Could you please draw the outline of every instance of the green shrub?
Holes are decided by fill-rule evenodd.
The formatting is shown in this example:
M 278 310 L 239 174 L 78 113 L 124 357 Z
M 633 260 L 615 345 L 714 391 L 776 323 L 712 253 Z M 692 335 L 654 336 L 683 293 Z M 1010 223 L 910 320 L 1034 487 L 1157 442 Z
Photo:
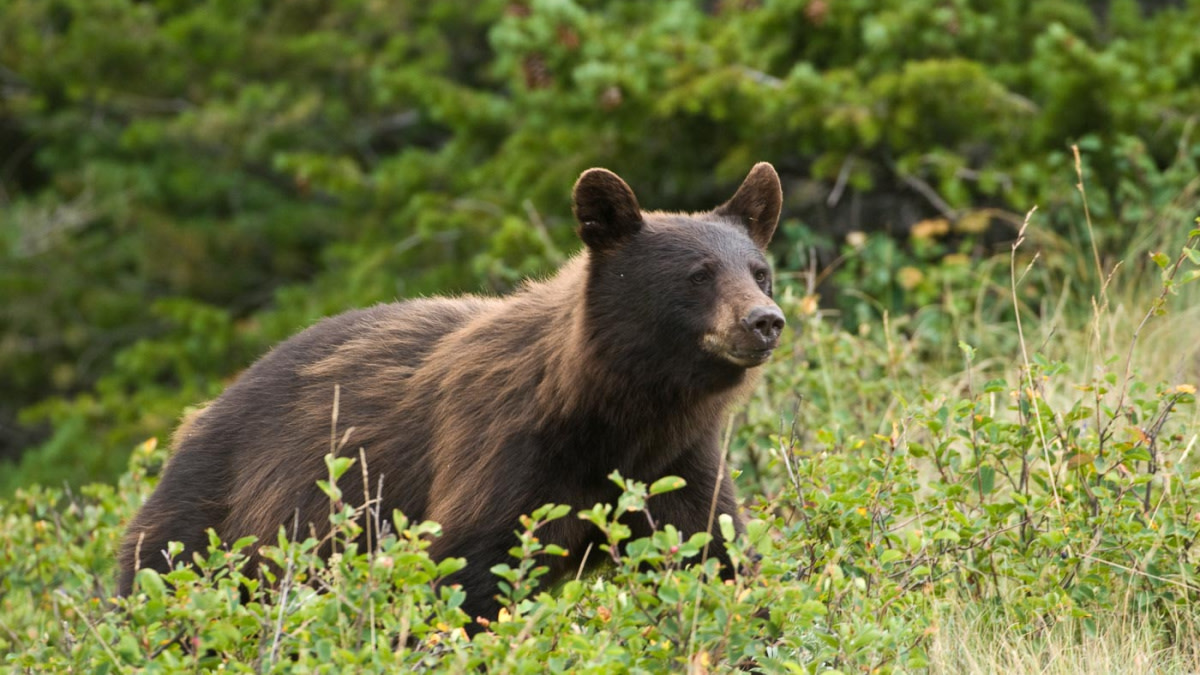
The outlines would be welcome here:
M 0 479 L 13 494 L 0 503 L 0 655 L 17 672 L 445 670 L 572 671 L 914 672 L 937 666 L 957 622 L 979 621 L 1028 645 L 1089 644 L 1128 619 L 1169 663 L 1196 664 L 1199 385 L 1200 257 L 1196 248 L 1197 159 L 1191 112 L 1200 108 L 1196 2 L 1143 17 L 1130 0 L 1114 0 L 1102 22 L 1080 1 L 719 2 L 709 12 L 692 2 L 441 2 L 405 9 L 386 3 L 0 0 L 0 142 L 18 149 L 0 168 L 0 429 L 47 427 L 49 436 Z M 728 459 L 751 521 L 728 553 L 744 567 L 730 584 L 717 581 L 714 563 L 680 564 L 705 542 L 666 529 L 631 543 L 616 516 L 645 508 L 669 485 L 624 482 L 620 503 L 573 514 L 550 505 L 522 521 L 512 561 L 491 570 L 503 581 L 505 614 L 468 640 L 461 591 L 436 584 L 464 561 L 428 559 L 438 525 L 371 513 L 372 546 L 354 547 L 356 504 L 331 508 L 338 555 L 322 560 L 316 541 L 224 542 L 165 576 L 142 571 L 134 598 L 113 600 L 117 540 L 167 460 L 162 439 L 181 411 L 217 394 L 242 366 L 318 317 L 368 303 L 428 293 L 503 289 L 556 266 L 573 247 L 567 185 L 592 164 L 617 168 L 652 205 L 684 209 L 711 206 L 754 160 L 780 167 L 789 199 L 777 249 L 780 301 L 792 327 L 751 400 L 729 420 Z M 602 528 L 609 567 L 542 588 L 537 530 L 548 519 L 584 517 Z M 260 546 L 271 566 L 242 571 L 241 554 Z M 355 467 L 332 463 L 328 492 Z
M 1081 374 L 1078 348 L 1062 361 L 1026 341 L 1041 328 L 1032 316 L 1018 331 L 1016 353 L 989 355 L 963 342 L 961 380 L 933 386 L 919 382 L 929 369 L 906 358 L 914 340 L 890 324 L 864 336 L 846 332 L 792 292 L 780 298 L 795 327 L 748 409 L 730 419 L 729 457 L 740 489 L 751 505 L 745 534 L 728 548 L 740 571 L 733 581 L 719 582 L 714 560 L 687 567 L 680 562 L 706 544 L 706 534 L 684 540 L 669 526 L 633 543 L 618 516 L 652 507 L 655 495 L 679 486 L 669 478 L 647 486 L 612 476 L 624 490 L 619 502 L 575 513 L 550 505 L 522 519 L 512 562 L 492 568 L 502 581 L 503 615 L 468 640 L 460 590 L 436 584 L 465 561 L 432 561 L 425 551 L 440 528 L 340 501 L 339 481 L 360 479 L 351 459 L 332 460 L 324 488 L 330 497 L 334 557 L 321 559 L 319 541 L 221 542 L 169 574 L 140 571 L 134 597 L 113 601 L 113 558 L 121 528 L 156 481 L 166 454 L 153 440 L 139 446 L 118 486 L 91 485 L 78 491 L 24 488 L 0 505 L 5 536 L 0 546 L 0 647 L 10 667 L 26 671 L 226 668 L 262 672 L 423 669 L 457 672 L 478 667 L 515 672 L 582 672 L 757 669 L 767 672 L 912 672 L 924 669 L 943 617 L 993 613 L 1029 640 L 1050 639 L 1069 624 L 1085 635 L 1105 634 L 1111 617 L 1133 615 L 1150 627 L 1147 635 L 1187 657 L 1188 642 L 1171 642 L 1195 622 L 1200 578 L 1193 559 L 1200 519 L 1200 470 L 1194 457 L 1200 414 L 1192 382 L 1151 385 L 1137 378 L 1133 358 L 1146 323 L 1177 320 L 1172 295 L 1190 293 L 1200 275 L 1199 232 L 1176 258 L 1164 258 L 1158 294 L 1142 294 L 1143 319 L 1123 335 L 1127 351 Z M 552 519 L 579 517 L 600 527 L 606 543 L 588 554 L 612 560 L 602 571 L 545 588 L 538 585 L 541 558 L 563 552 L 538 540 L 537 529 Z M 246 546 L 257 546 L 270 563 L 258 573 L 239 567 Z M 369 550 L 351 543 L 366 526 L 372 533 Z M 1068 342 L 1099 328 L 1079 327 Z

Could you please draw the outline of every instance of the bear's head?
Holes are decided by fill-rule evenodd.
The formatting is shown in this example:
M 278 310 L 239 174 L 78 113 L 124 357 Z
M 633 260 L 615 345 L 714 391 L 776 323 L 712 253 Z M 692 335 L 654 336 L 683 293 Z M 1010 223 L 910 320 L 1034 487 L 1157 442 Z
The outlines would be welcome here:
M 772 271 L 764 254 L 779 221 L 782 199 L 779 177 L 769 163 L 756 164 L 731 199 L 711 211 L 691 214 L 642 211 L 631 188 L 612 171 L 592 168 L 581 175 L 574 188 L 574 211 L 579 224 L 579 235 L 588 249 L 586 313 L 590 336 L 613 366 L 669 379 L 684 377 L 697 384 L 696 377 L 737 379 L 744 370 L 763 364 L 778 344 L 785 321 L 782 312 L 772 299 Z

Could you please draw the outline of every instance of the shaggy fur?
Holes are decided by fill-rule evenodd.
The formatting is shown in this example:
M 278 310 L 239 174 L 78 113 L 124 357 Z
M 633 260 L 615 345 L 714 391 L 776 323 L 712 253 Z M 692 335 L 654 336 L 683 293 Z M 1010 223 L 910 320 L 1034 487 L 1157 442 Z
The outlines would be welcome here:
M 464 556 L 469 564 L 449 580 L 467 590 L 466 610 L 472 617 L 495 615 L 496 579 L 488 569 L 508 559 L 519 517 L 550 501 L 579 509 L 614 500 L 619 493 L 607 477 L 613 470 L 646 483 L 671 474 L 686 478 L 687 488 L 650 499 L 650 509 L 658 524 L 672 523 L 686 535 L 706 529 L 714 490 L 719 514 L 730 514 L 741 531 L 731 480 L 720 476 L 719 432 L 727 407 L 748 388 L 754 367 L 764 362 L 776 344 L 784 319 L 771 299 L 771 275 L 763 252 L 776 227 L 781 201 L 780 184 L 773 167 L 757 164 L 733 199 L 711 212 L 690 215 L 641 211 L 631 189 L 613 173 L 597 168 L 582 174 L 573 193 L 585 249 L 548 280 L 531 282 L 507 298 L 431 298 L 377 306 L 328 318 L 273 349 L 206 408 L 185 421 L 175 436 L 175 452 L 158 487 L 129 527 L 120 558 L 120 593 L 129 594 L 138 567 L 168 570 L 163 550 L 170 540 L 185 544 L 184 561 L 207 546 L 206 527 L 228 542 L 250 534 L 271 542 L 281 526 L 328 531 L 329 502 L 314 483 L 327 475 L 323 458 L 349 429 L 344 455 L 364 451 L 373 486 L 382 481 L 381 514 L 398 509 L 413 519 L 441 522 L 445 534 L 430 545 L 433 557 Z M 575 567 L 598 533 L 592 525 L 571 516 L 549 524 L 539 538 L 564 547 L 572 555 L 550 561 L 550 581 Z M 364 504 L 360 479 L 340 482 L 346 503 Z M 711 554 L 728 563 L 720 533 L 715 531 Z M 644 519 L 630 519 L 636 537 L 648 534 Z M 336 431 L 331 426 L 335 386 L 340 392 Z

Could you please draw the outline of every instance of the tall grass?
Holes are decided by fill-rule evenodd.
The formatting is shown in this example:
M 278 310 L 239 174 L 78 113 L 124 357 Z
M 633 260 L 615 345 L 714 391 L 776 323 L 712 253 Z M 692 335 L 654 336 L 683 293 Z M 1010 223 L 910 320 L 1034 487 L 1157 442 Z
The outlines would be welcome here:
M 1200 616 L 1194 603 L 1200 595 L 1192 552 L 1200 519 L 1194 507 L 1200 432 L 1200 406 L 1166 404 L 1148 418 L 1144 397 L 1150 388 L 1187 394 L 1200 385 L 1200 289 L 1199 220 L 1195 218 L 1198 181 L 1127 239 L 1125 252 L 1103 256 L 1094 245 L 1084 249 L 1042 226 L 1031 210 L 1006 261 L 999 256 L 977 267 L 973 284 L 948 286 L 940 304 L 917 311 L 951 313 L 955 349 L 946 348 L 946 335 L 921 331 L 912 316 L 890 321 L 881 316 L 882 340 L 853 340 L 858 358 L 829 358 L 845 335 L 804 349 L 815 349 L 821 366 L 817 390 L 829 394 L 819 405 L 807 407 L 808 425 L 841 428 L 857 435 L 915 428 L 914 441 L 931 442 L 930 430 L 913 424 L 914 409 L 976 396 L 984 382 L 995 377 L 1047 404 L 1027 406 L 1033 416 L 1020 421 L 1040 431 L 1057 428 L 1059 435 L 1038 437 L 1039 451 L 1027 458 L 1023 470 L 1043 477 L 1051 496 L 1043 508 L 1058 510 L 1056 519 L 1097 533 L 1084 552 L 1064 543 L 1064 554 L 1121 571 L 1109 590 L 1114 601 L 1037 617 L 1009 607 L 1025 604 L 1030 586 L 1019 575 L 996 584 L 993 595 L 948 593 L 933 605 L 928 644 L 929 669 L 937 673 L 1103 673 L 1200 672 Z M 1118 559 L 1095 558 L 1105 525 L 1071 518 L 1071 494 L 1102 482 L 1103 473 L 1088 469 L 1091 455 L 1078 449 L 1082 438 L 1098 439 L 1100 448 L 1122 433 L 1163 433 L 1167 426 L 1177 443 L 1143 465 L 1136 461 L 1111 464 L 1144 480 L 1144 516 L 1149 525 L 1166 502 L 1188 517 L 1181 532 L 1190 538 L 1177 565 L 1182 575 L 1169 579 L 1151 574 L 1142 563 L 1155 554 L 1134 546 Z M 918 461 L 918 495 L 945 495 L 946 470 L 934 461 Z M 1174 604 L 1147 605 L 1147 587 L 1174 583 L 1183 591 Z M 1080 230 L 1096 241 L 1082 173 L 1079 186 L 1084 211 Z M 1071 437 L 1071 416 L 1082 406 L 1093 408 Z M 1000 418 L 1006 402 L 992 397 L 982 406 Z M 958 459 L 967 467 L 980 463 L 963 449 Z M 853 420 L 837 413 L 849 405 L 860 412 Z M 999 281 L 999 269 L 1008 266 L 1007 286 Z M 919 353 L 927 356 L 915 367 L 911 358 Z M 967 314 L 946 309 L 970 305 Z M 878 366 L 864 372 L 863 360 Z
M 1029 630 L 1006 617 L 1002 607 L 989 612 L 965 605 L 945 610 L 937 617 L 929 650 L 930 672 L 939 675 L 990 675 L 996 673 L 1054 675 L 1142 675 L 1146 673 L 1200 673 L 1200 634 L 1194 613 L 1174 617 L 1173 631 L 1167 638 L 1160 627 L 1142 613 L 1128 607 L 1104 618 L 1094 630 L 1077 621 L 1067 621 Z
M 1132 237 L 1125 256 L 1094 255 L 1090 245 L 1062 251 L 1035 212 L 1008 253 L 945 273 L 935 301 L 905 314 L 886 312 L 847 331 L 845 317 L 819 308 L 809 286 L 784 284 L 779 299 L 793 326 L 753 397 L 729 422 L 730 463 L 750 517 L 744 538 L 728 551 L 740 565 L 735 580 L 720 582 L 713 560 L 686 566 L 681 557 L 702 550 L 706 534 L 688 538 L 666 526 L 644 541 L 629 542 L 620 516 L 654 509 L 654 489 L 619 478 L 621 502 L 575 513 L 547 506 L 523 521 L 511 564 L 492 568 L 505 581 L 502 617 L 468 640 L 461 591 L 438 582 L 468 561 L 431 561 L 425 551 L 440 527 L 339 500 L 338 480 L 367 480 L 368 467 L 331 455 L 326 482 L 336 557 L 321 560 L 318 541 L 214 542 L 206 555 L 164 576 L 143 569 L 133 598 L 113 600 L 113 560 L 121 529 L 156 481 L 166 454 L 151 441 L 139 447 L 121 484 L 68 491 L 32 486 L 0 504 L 0 652 L 14 672 L 228 670 L 241 672 L 362 671 L 514 672 L 721 671 L 737 668 L 774 672 L 1190 672 L 1200 667 L 1200 577 L 1196 563 L 1200 526 L 1200 415 L 1194 394 L 1200 378 L 1200 263 L 1193 219 L 1172 211 L 1146 227 L 1158 238 Z M 600 574 L 539 588 L 540 560 L 557 552 L 540 544 L 535 531 L 551 519 L 587 518 L 607 542 L 591 553 L 614 561 Z M 243 571 L 238 548 L 256 546 L 275 568 Z M 353 543 L 364 525 L 375 529 L 369 546 Z

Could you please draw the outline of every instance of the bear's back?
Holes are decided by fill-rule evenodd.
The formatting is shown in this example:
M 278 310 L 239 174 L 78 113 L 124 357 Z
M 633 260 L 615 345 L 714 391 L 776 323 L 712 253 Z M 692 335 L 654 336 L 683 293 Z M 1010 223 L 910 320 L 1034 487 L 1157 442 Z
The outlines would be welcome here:
M 422 299 L 382 304 L 328 317 L 275 347 L 247 370 L 191 423 L 176 443 L 183 447 L 199 436 L 218 436 L 227 441 L 244 436 L 250 430 L 267 428 L 257 435 L 288 436 L 280 424 L 298 415 L 311 420 L 310 415 L 320 415 L 319 419 L 332 419 L 335 388 L 355 391 L 369 399 L 393 399 L 402 392 L 403 384 L 441 340 L 499 301 L 475 297 Z M 240 445 L 252 447 L 256 444 L 248 440 Z
M 207 494 L 225 493 L 229 516 L 217 529 L 223 537 L 272 537 L 279 524 L 291 522 L 297 509 L 302 523 L 329 509 L 326 497 L 315 488 L 314 478 L 325 474 L 324 456 L 331 452 L 354 457 L 360 447 L 370 449 L 370 467 L 376 475 L 386 474 L 398 486 L 397 466 L 405 466 L 405 474 L 421 474 L 425 463 L 415 450 L 422 445 L 426 422 L 410 415 L 396 415 L 405 406 L 406 382 L 441 341 L 498 302 L 490 298 L 423 299 L 384 304 L 327 318 L 281 344 L 241 375 L 233 385 L 181 429 L 176 438 L 176 471 L 193 474 L 195 482 L 208 484 Z M 423 510 L 424 497 L 414 490 L 404 504 L 415 513 Z M 358 481 L 349 482 L 351 492 L 362 492 Z M 410 487 L 421 483 L 409 475 Z

